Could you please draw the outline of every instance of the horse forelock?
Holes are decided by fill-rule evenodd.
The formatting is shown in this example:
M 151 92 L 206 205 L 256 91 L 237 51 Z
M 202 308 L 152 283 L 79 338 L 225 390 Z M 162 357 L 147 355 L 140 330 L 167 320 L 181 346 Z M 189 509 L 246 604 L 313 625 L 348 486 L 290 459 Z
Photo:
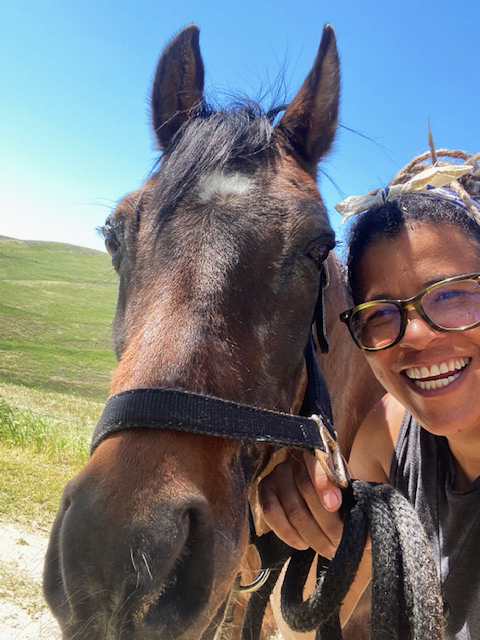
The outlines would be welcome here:
M 167 214 L 175 210 L 179 202 L 199 179 L 214 172 L 218 174 L 239 171 L 250 174 L 259 166 L 272 163 L 277 155 L 271 116 L 253 103 L 235 104 L 231 109 L 222 109 L 218 111 L 205 107 L 183 125 L 160 159 L 158 174 L 161 179 L 161 188 L 156 197 L 155 206 Z

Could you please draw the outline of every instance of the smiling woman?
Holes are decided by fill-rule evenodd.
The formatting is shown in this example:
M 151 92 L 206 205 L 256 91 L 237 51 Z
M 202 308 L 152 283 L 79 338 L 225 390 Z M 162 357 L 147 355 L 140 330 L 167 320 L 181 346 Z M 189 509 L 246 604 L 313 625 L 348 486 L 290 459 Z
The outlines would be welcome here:
M 400 184 L 365 198 L 351 198 L 343 206 L 348 215 L 352 206 L 361 210 L 364 203 L 379 202 L 365 211 L 351 230 L 348 259 L 348 275 L 356 306 L 341 315 L 358 347 L 362 349 L 373 372 L 387 392 L 359 428 L 349 461 L 354 476 L 368 481 L 388 482 L 401 491 L 413 504 L 431 542 L 443 591 L 447 639 L 461 640 L 480 637 L 480 559 L 478 553 L 480 542 L 480 407 L 477 396 L 480 385 L 480 207 L 477 199 L 480 194 L 478 158 L 464 155 L 465 165 L 449 164 L 453 173 L 464 173 L 459 182 L 453 181 L 447 189 L 424 184 L 425 193 L 412 193 L 426 174 L 416 174 L 418 163 L 409 166 L 415 176 L 403 174 Z M 313 458 L 305 455 L 305 461 L 287 460 L 262 481 L 260 493 L 266 519 L 279 536 L 294 547 L 310 546 L 330 558 L 337 548 L 343 525 L 337 513 L 342 498 Z M 344 603 L 343 620 L 347 620 L 372 576 L 367 549 L 355 585 Z M 419 166 L 434 183 L 443 169 L 432 150 L 434 168 Z

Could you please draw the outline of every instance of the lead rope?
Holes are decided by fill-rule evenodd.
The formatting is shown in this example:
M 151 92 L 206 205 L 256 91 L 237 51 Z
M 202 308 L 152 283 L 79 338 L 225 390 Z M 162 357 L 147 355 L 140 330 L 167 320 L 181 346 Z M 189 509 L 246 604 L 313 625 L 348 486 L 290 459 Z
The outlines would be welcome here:
M 353 481 L 350 488 L 344 491 L 345 519 L 343 536 L 335 556 L 331 562 L 319 556 L 316 587 L 312 595 L 304 601 L 303 590 L 311 566 L 316 554 L 313 550 L 293 551 L 281 590 L 282 615 L 289 626 L 295 631 L 304 632 L 316 630 L 316 640 L 339 640 L 343 638 L 339 621 L 339 614 L 342 603 L 353 581 L 362 557 L 368 530 L 371 534 L 373 562 L 371 640 L 440 640 L 443 636 L 444 622 L 440 587 L 429 542 L 410 503 L 389 485 Z M 276 576 L 250 599 L 241 640 L 258 640 L 265 607 L 280 571 L 276 566 Z

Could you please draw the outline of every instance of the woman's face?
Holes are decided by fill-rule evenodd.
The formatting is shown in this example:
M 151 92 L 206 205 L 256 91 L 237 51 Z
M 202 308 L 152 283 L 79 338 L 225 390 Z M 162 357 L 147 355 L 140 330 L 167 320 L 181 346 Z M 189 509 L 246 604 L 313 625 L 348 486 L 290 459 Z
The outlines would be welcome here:
M 380 383 L 413 414 L 419 423 L 432 433 L 456 438 L 480 435 L 480 327 L 461 332 L 450 333 L 434 330 L 413 310 L 408 310 L 409 321 L 403 337 L 397 345 L 384 351 L 366 353 L 369 364 Z M 365 301 L 377 298 L 404 299 L 415 295 L 433 282 L 457 275 L 480 272 L 480 257 L 478 247 L 468 238 L 463 230 L 451 224 L 414 223 L 393 239 L 378 239 L 366 250 L 359 264 L 358 281 L 361 285 Z M 432 379 L 447 378 L 452 376 L 456 379 L 440 388 L 422 388 L 436 385 L 423 384 Z

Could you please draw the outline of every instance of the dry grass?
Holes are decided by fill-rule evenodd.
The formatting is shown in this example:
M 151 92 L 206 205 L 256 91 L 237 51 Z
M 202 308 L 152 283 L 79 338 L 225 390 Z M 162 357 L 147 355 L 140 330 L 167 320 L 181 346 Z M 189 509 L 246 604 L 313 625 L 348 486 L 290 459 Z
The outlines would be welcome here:
M 41 584 L 36 580 L 31 579 L 26 573 L 15 569 L 11 569 L 0 563 L 0 598 L 11 601 L 21 606 L 24 611 L 31 617 L 33 617 L 45 609 L 46 607 Z
M 102 408 L 102 404 L 73 396 L 38 391 L 21 386 L 0 384 L 0 517 L 27 525 L 35 525 L 49 529 L 59 505 L 64 485 L 74 476 L 87 461 L 90 437 Z

